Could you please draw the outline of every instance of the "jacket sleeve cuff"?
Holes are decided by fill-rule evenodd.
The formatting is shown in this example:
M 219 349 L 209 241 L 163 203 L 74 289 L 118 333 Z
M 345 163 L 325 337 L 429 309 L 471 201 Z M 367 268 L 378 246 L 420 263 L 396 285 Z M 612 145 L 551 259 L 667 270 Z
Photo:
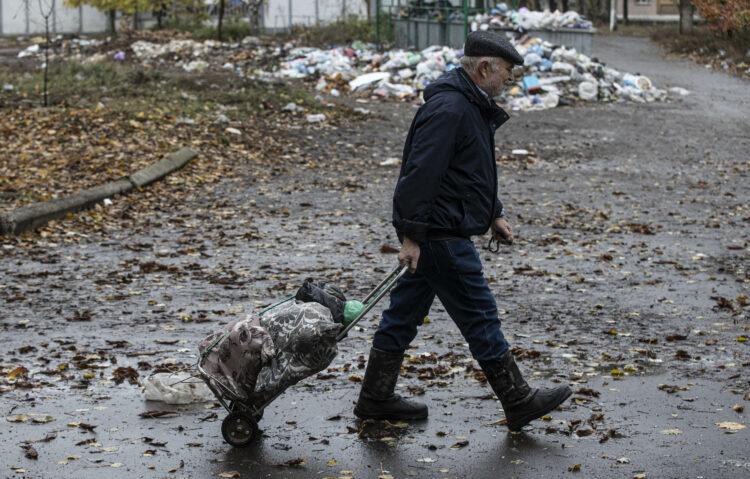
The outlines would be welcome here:
M 419 243 L 423 242 L 427 240 L 427 234 L 429 227 L 428 223 L 406 220 L 402 220 L 397 223 L 394 221 L 394 226 L 399 234 L 406 236 Z
M 504 207 L 501 201 L 498 199 L 496 202 L 496 207 L 494 217 L 493 219 L 499 218 L 504 216 L 505 210 L 504 212 Z

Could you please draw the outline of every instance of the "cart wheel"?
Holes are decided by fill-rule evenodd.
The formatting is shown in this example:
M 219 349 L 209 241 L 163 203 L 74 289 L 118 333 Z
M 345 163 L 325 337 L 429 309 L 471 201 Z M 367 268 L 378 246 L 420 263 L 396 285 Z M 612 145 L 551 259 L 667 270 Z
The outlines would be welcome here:
M 260 420 L 263 418 L 264 413 L 264 409 L 260 409 L 259 413 L 253 414 L 253 418 L 255 419 L 256 423 L 261 421 Z
M 246 414 L 237 412 L 232 412 L 223 420 L 221 430 L 225 441 L 234 447 L 244 447 L 252 442 L 259 432 L 257 423 L 253 418 Z

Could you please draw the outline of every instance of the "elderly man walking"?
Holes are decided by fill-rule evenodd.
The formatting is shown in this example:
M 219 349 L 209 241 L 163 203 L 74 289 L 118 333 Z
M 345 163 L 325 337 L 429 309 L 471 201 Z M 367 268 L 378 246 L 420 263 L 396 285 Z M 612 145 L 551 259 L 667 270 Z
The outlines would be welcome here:
M 501 329 L 495 300 L 482 273 L 482 265 L 471 236 L 484 234 L 491 228 L 494 239 L 510 244 L 513 239 L 511 227 L 503 215 L 503 205 L 497 197 L 497 176 L 494 148 L 494 131 L 510 118 L 493 100 L 511 80 L 513 64 L 523 64 L 523 59 L 506 38 L 493 32 L 472 32 L 467 38 L 460 68 L 449 71 L 427 87 L 424 93 L 425 103 L 415 115 L 405 143 L 402 165 L 393 200 L 393 223 L 402 244 L 398 260 L 410 268 L 392 291 L 389 308 L 384 312 L 373 342 L 355 413 L 359 418 L 382 419 L 424 419 L 428 413 L 425 405 L 400 397 L 394 391 L 404 354 L 437 295 L 466 340 L 473 356 L 479 362 L 491 387 L 501 402 L 510 430 L 517 431 L 530 422 L 551 412 L 572 394 L 568 386 L 540 389 L 530 387 L 522 377 Z

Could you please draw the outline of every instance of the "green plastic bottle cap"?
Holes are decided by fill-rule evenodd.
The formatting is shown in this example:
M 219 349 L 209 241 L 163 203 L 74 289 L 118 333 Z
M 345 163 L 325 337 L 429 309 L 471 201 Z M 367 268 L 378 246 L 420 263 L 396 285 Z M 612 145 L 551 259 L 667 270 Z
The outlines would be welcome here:
M 365 308 L 364 304 L 359 301 L 355 300 L 350 300 L 345 302 L 344 309 L 344 324 L 348 325 L 358 317 Z

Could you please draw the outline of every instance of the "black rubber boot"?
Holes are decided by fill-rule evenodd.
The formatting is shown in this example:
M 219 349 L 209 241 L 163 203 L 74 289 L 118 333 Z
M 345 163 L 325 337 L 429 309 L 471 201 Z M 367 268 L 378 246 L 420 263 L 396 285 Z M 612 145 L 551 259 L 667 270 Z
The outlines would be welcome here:
M 425 419 L 429 413 L 425 404 L 403 399 L 400 395 L 393 394 L 403 359 L 403 353 L 393 353 L 371 348 L 359 398 L 354 410 L 355 415 L 362 419 L 397 420 L 410 420 Z
M 530 387 L 523 378 L 511 352 L 507 352 L 497 360 L 479 362 L 490 385 L 501 402 L 507 421 L 508 428 L 512 431 L 519 431 L 526 425 L 532 421 L 548 414 L 572 395 L 570 387 L 566 385 L 553 388 L 546 388 L 538 389 Z

